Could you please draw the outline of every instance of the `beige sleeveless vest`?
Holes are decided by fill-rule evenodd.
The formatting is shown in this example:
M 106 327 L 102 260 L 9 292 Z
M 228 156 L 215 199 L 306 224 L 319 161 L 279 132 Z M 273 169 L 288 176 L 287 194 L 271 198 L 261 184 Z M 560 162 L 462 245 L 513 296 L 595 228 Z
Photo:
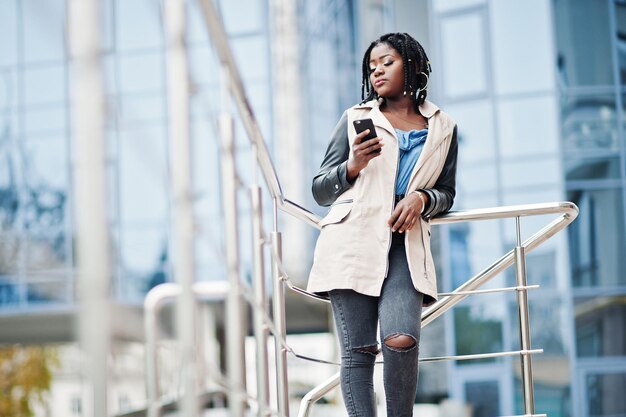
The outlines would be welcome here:
M 380 156 L 370 161 L 367 167 L 361 171 L 353 186 L 338 197 L 328 213 L 320 222 L 321 230 L 315 249 L 313 265 L 310 273 L 307 290 L 313 292 L 326 292 L 333 289 L 351 289 L 370 296 L 379 296 L 388 270 L 388 253 L 391 242 L 391 228 L 386 224 L 393 210 L 399 151 L 397 139 L 394 129 L 380 110 L 378 101 L 374 100 L 354 107 L 347 111 L 348 121 L 348 137 L 351 150 L 356 134 L 351 121 L 368 117 L 373 120 L 378 136 L 382 138 L 385 145 Z M 428 118 L 429 132 L 424 148 L 412 172 L 406 193 L 413 190 L 433 187 L 444 166 L 451 140 L 455 123 L 450 117 L 427 100 L 420 108 L 421 114 Z M 413 283 L 416 289 L 426 295 L 425 301 L 428 305 L 437 298 L 436 274 L 430 247 L 430 224 L 422 218 L 411 230 L 405 233 L 405 245 L 408 263 Z

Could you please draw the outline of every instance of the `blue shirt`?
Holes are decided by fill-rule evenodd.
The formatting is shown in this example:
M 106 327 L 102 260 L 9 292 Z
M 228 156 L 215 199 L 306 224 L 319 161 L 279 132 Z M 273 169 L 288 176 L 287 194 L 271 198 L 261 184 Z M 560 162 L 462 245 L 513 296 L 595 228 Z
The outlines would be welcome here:
M 395 195 L 405 194 L 412 171 L 423 149 L 428 133 L 428 129 L 405 131 L 399 129 L 395 129 L 396 134 L 399 146 L 399 163 L 396 182 Z

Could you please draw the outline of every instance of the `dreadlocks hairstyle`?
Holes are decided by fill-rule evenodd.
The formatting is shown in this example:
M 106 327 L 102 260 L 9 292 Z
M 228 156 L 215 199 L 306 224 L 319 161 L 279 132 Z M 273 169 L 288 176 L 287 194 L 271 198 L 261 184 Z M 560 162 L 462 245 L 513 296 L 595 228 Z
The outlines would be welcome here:
M 371 84 L 369 79 L 370 71 L 369 62 L 372 49 L 381 44 L 387 44 L 396 50 L 402 56 L 404 71 L 404 95 L 410 95 L 416 110 L 426 100 L 428 79 L 431 71 L 430 62 L 422 45 L 407 33 L 389 33 L 382 36 L 371 43 L 364 55 L 362 65 L 362 82 L 361 97 L 364 103 L 378 97 Z

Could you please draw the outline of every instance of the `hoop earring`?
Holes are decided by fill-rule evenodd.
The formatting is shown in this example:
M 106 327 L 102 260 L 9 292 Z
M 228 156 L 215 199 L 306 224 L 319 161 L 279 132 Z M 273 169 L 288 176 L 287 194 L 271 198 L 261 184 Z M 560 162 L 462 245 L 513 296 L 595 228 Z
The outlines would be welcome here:
M 418 73 L 418 75 L 425 75 L 423 76 L 427 79 L 426 80 L 424 87 L 416 89 L 418 94 L 422 91 L 426 90 L 428 86 L 429 81 L 429 77 L 428 74 L 422 71 L 423 72 Z

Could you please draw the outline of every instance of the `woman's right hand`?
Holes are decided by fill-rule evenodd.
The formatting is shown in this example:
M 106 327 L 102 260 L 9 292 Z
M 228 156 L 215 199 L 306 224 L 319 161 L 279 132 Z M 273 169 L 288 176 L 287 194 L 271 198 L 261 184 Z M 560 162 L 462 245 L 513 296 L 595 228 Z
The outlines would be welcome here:
M 347 176 L 348 181 L 353 182 L 362 170 L 368 165 L 369 161 L 381 155 L 381 149 L 384 145 L 382 141 L 382 138 L 378 137 L 361 142 L 363 138 L 369 134 L 369 129 L 366 130 L 358 134 L 355 138 L 352 150 L 352 155 L 349 159 L 347 165 Z

